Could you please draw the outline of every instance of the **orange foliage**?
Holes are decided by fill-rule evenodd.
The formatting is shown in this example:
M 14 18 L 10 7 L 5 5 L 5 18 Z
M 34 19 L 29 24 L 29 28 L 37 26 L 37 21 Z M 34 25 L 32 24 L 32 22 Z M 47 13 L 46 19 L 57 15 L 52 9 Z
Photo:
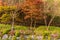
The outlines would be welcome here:
M 2 4 L 2 0 L 0 0 L 0 6 L 2 6 L 3 2 Z
M 25 0 L 27 1 L 23 1 L 25 2 L 21 4 L 20 7 L 20 9 L 21 7 L 24 12 L 25 12 L 26 16 L 25 19 L 26 19 L 30 17 L 31 18 L 32 17 L 36 19 L 40 19 L 38 18 L 41 17 L 42 16 L 41 13 L 43 12 L 42 8 L 43 10 L 42 5 L 43 7 L 43 1 L 41 0 Z M 39 17 L 38 17 L 38 16 L 39 16 Z

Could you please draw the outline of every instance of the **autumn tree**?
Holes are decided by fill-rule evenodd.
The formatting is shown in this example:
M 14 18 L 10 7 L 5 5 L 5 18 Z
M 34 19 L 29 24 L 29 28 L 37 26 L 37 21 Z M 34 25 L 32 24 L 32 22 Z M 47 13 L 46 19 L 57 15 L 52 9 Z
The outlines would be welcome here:
M 30 24 L 31 28 L 33 24 L 33 20 L 34 22 L 34 26 L 35 26 L 37 21 L 43 19 L 43 16 L 44 12 L 43 14 L 44 6 L 44 2 L 41 0 L 27 0 L 19 6 L 21 7 L 19 8 L 22 8 L 26 16 L 24 18 L 25 20 L 30 19 L 31 23 Z

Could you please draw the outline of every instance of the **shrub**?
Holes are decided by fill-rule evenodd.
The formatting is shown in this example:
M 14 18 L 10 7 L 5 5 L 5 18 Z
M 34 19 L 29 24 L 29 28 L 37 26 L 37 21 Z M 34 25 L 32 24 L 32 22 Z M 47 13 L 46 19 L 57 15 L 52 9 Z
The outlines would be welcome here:
M 17 40 L 15 35 L 14 37 L 13 35 L 12 40 Z
M 7 33 L 11 30 L 9 29 L 3 29 L 2 34 L 4 35 L 5 34 L 9 34 Z
M 20 36 L 20 32 L 18 31 L 16 31 L 15 34 L 16 37 L 19 37 Z

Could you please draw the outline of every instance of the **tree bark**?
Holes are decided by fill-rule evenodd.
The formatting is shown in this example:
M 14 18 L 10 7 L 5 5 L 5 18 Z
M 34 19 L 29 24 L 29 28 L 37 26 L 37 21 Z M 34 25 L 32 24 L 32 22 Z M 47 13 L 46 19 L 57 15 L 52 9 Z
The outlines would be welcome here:
M 32 29 L 32 22 L 33 24 L 32 13 L 31 16 L 31 20 L 30 29 Z
M 36 26 L 36 19 L 34 22 L 34 29 Z
M 52 22 L 55 17 L 56 14 L 55 13 L 49 22 L 47 29 L 48 30 L 49 30 L 49 26 L 50 26 Z
M 14 12 L 12 10 L 12 30 L 14 27 Z

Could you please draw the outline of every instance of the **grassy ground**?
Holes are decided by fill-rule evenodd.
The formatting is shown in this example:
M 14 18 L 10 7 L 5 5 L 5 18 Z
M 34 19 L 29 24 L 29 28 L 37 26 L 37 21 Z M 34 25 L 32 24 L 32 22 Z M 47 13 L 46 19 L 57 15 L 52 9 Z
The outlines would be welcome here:
M 45 32 L 47 31 L 47 26 L 39 26 L 39 27 L 35 29 L 36 34 L 38 32 L 42 32 L 40 33 Z M 56 32 L 60 32 L 60 27 L 50 26 L 49 28 L 49 32 L 53 32 L 51 33 Z
M 60 27 L 50 26 L 48 31 L 46 30 L 47 28 L 47 26 L 41 26 L 36 29 L 35 30 L 36 35 L 38 35 L 39 34 L 43 36 L 45 38 L 42 40 L 46 40 L 45 37 L 46 36 L 48 36 L 48 40 L 50 40 L 52 34 L 54 34 L 58 37 L 54 37 L 57 38 L 54 40 L 58 40 L 57 39 L 60 38 Z
M 34 32 L 37 34 L 47 32 L 47 29 L 46 31 L 47 26 L 40 26 L 37 28 L 35 28 Z M 0 24 L 0 31 L 9 30 L 10 30 L 12 26 L 7 24 L 8 25 L 2 24 Z M 55 32 L 59 32 L 60 34 L 60 27 L 50 26 L 49 28 L 49 32 L 54 33 Z M 18 30 L 16 31 L 21 30 L 25 30 L 29 29 L 25 26 L 21 26 L 15 25 L 14 28 L 14 30 Z
M 8 25 L 2 24 L 0 24 L 0 32 L 2 32 L 4 34 L 10 31 L 12 27 L 13 26 L 6 24 Z M 18 32 L 21 30 L 27 30 L 28 28 L 24 26 L 19 26 L 15 25 L 14 28 L 15 31 Z
M 60 38 L 60 27 L 51 26 L 49 27 L 49 31 L 46 30 L 47 26 L 40 26 L 37 28 L 35 28 L 34 33 L 35 31 L 35 36 L 40 35 L 44 36 L 43 37 L 43 40 L 47 40 L 45 38 L 45 36 L 48 36 L 48 40 L 50 40 L 51 34 L 57 33 L 59 35 L 58 38 Z M 2 32 L 2 34 L 5 34 L 9 32 L 11 28 L 11 25 L 6 24 L 8 25 L 2 24 L 0 24 L 0 32 Z M 16 25 L 15 24 L 14 29 L 16 32 L 15 31 L 15 36 L 18 36 L 19 34 L 19 30 L 25 30 L 29 29 L 25 26 L 20 26 Z M 30 32 L 29 30 L 28 34 Z

